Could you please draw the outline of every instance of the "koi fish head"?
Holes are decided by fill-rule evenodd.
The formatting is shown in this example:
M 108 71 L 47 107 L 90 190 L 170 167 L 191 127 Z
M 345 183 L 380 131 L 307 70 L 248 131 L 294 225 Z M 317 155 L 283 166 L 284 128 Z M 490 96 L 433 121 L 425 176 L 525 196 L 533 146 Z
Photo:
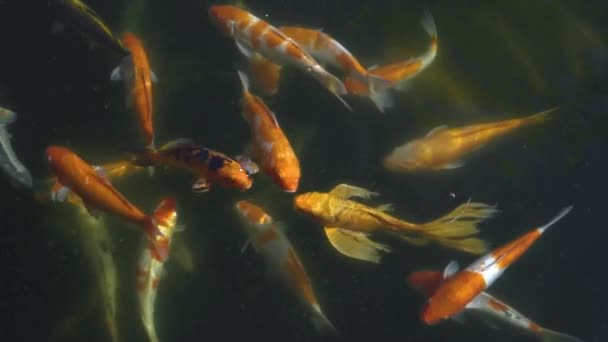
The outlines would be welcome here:
M 311 192 L 296 196 L 294 199 L 294 210 L 314 219 L 318 219 L 325 216 L 326 211 L 327 194 L 316 192 Z
M 209 11 L 209 15 L 212 20 L 226 35 L 231 36 L 233 35 L 234 27 L 237 21 L 239 21 L 248 17 L 248 13 L 240 8 L 234 6 L 224 5 L 216 5 L 210 7 Z
M 299 183 L 300 177 L 300 171 L 299 167 L 287 167 L 278 169 L 277 176 L 273 177 L 276 183 L 280 186 L 282 190 L 289 193 L 293 193 L 297 191 Z
M 272 220 L 271 216 L 266 213 L 263 208 L 251 202 L 244 200 L 236 202 L 235 207 L 237 211 L 243 220 L 250 224 L 263 224 L 270 223 Z
M 251 187 L 253 182 L 248 173 L 243 169 L 239 163 L 233 160 L 229 159 L 223 159 L 221 165 L 214 163 L 213 156 L 209 163 L 209 167 L 219 175 L 218 180 L 223 186 L 240 189 L 241 190 L 247 190 Z
M 130 50 L 134 45 L 140 45 L 140 42 L 136 35 L 130 32 L 125 32 L 122 37 L 122 41 L 125 47 Z
M 74 155 L 74 153 L 68 149 L 64 147 L 58 146 L 50 146 L 46 149 L 45 153 L 49 166 L 55 175 L 60 174 L 62 169 L 63 169 L 66 161 L 66 157 Z

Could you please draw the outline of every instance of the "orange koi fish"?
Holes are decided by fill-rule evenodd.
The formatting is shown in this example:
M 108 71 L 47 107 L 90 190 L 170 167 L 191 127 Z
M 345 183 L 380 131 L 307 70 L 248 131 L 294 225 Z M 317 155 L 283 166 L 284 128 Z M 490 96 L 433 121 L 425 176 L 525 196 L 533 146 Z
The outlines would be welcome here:
M 257 91 L 261 92 L 262 94 L 270 96 L 274 95 L 278 92 L 281 74 L 282 66 L 272 62 L 266 58 L 257 53 L 251 56 L 248 60 L 249 64 L 249 74 Z
M 250 237 L 245 247 L 250 243 L 254 246 L 255 251 L 263 256 L 271 271 L 278 278 L 291 290 L 306 307 L 310 309 L 313 323 L 318 330 L 327 330 L 335 333 L 336 329 L 323 313 L 314 292 L 309 278 L 294 248 L 273 219 L 260 207 L 248 201 L 238 201 L 236 205 L 236 209 L 243 220 Z
M 475 315 L 490 319 L 492 321 L 503 322 L 507 325 L 517 328 L 525 332 L 535 335 L 544 342 L 583 342 L 579 338 L 541 327 L 505 303 L 485 292 L 481 292 L 475 300 L 478 305 L 478 307 L 472 309 L 466 308 L 461 312 L 451 317 L 451 318 L 463 324 L 469 315 Z M 411 273 L 407 279 L 410 286 L 418 290 L 428 297 L 432 296 L 436 290 L 440 287 L 442 282 L 452 274 L 456 269 L 452 263 L 445 270 L 443 274 L 437 271 L 420 271 Z
M 124 80 L 126 82 L 127 92 L 133 99 L 136 110 L 138 114 L 139 122 L 145 137 L 146 145 L 150 148 L 154 148 L 154 132 L 152 116 L 153 108 L 152 87 L 152 83 L 157 81 L 157 77 L 151 69 L 149 63 L 147 55 L 141 42 L 135 34 L 131 33 L 125 33 L 122 40 L 125 47 L 131 54 L 124 57 L 121 64 L 112 71 L 111 78 L 112 81 Z
M 252 180 L 247 169 L 251 170 L 251 167 L 246 168 L 242 165 L 252 163 L 243 161 L 240 163 L 219 152 L 198 145 L 187 139 L 176 139 L 164 145 L 158 150 L 147 149 L 142 153 L 136 156 L 132 162 L 136 165 L 143 166 L 163 165 L 175 168 L 188 170 L 196 175 L 197 179 L 191 188 L 195 192 L 205 192 L 209 190 L 212 184 L 219 184 L 226 187 L 236 188 L 242 190 L 248 190 L 252 185 Z
M 487 250 L 485 241 L 471 236 L 478 233 L 477 225 L 482 221 L 493 216 L 497 211 L 495 207 L 480 203 L 465 203 L 456 208 L 446 215 L 430 222 L 422 224 L 410 223 L 389 215 L 385 212 L 393 206 L 385 204 L 377 208 L 372 208 L 348 199 L 355 196 L 366 199 L 379 194 L 365 189 L 341 183 L 328 193 L 311 192 L 299 195 L 294 198 L 294 204 L 295 210 L 324 225 L 325 232 L 330 242 L 337 251 L 349 257 L 370 262 L 379 263 L 382 253 L 391 251 L 389 246 L 372 241 L 368 236 L 373 233 L 382 231 L 388 233 L 415 245 L 425 245 L 431 242 L 435 242 L 445 247 L 475 254 L 482 254 Z
M 328 72 L 311 56 L 299 45 L 275 27 L 246 11 L 235 6 L 223 5 L 221 6 L 211 6 L 209 13 L 211 18 L 221 29 L 225 34 L 234 39 L 238 48 L 246 57 L 250 58 L 257 53 L 277 64 L 284 65 L 290 65 L 309 74 L 318 81 L 333 94 L 350 110 L 350 106 L 340 97 L 347 93 L 344 85 L 338 78 Z
M 413 140 L 395 148 L 391 153 L 384 158 L 383 164 L 386 169 L 397 173 L 422 170 L 441 170 L 458 168 L 464 166 L 464 156 L 481 148 L 494 139 L 504 135 L 518 128 L 547 121 L 550 113 L 557 109 L 557 107 L 527 117 L 490 123 L 485 123 L 450 129 L 443 125 L 432 129 L 425 137 Z
M 422 321 L 428 324 L 433 324 L 456 315 L 466 308 L 485 308 L 484 297 L 478 296 L 487 288 L 515 261 L 520 258 L 523 253 L 528 250 L 535 241 L 550 227 L 566 215 L 573 208 L 570 206 L 565 208 L 554 218 L 550 222 L 523 235 L 511 242 L 482 257 L 462 271 L 457 272 L 458 267 L 457 263 L 452 262 L 444 273 L 447 277 L 432 294 L 422 310 Z
M 251 129 L 252 145 L 252 150 L 254 157 L 260 164 L 265 173 L 271 176 L 275 182 L 286 192 L 296 192 L 297 190 L 300 177 L 300 167 L 299 162 L 288 140 L 279 126 L 278 122 L 275 115 L 266 105 L 261 98 L 257 97 L 249 92 L 249 82 L 247 76 L 239 70 L 238 74 L 243 87 L 243 96 L 241 101 L 243 109 L 243 116 L 249 124 Z
M 167 255 L 167 247 L 163 242 L 162 236 L 157 227 L 159 211 L 155 211 L 152 216 L 148 216 L 128 201 L 122 194 L 118 192 L 104 176 L 100 168 L 93 167 L 88 164 L 77 155 L 65 147 L 57 146 L 51 146 L 46 149 L 46 156 L 50 167 L 57 180 L 52 190 L 53 200 L 62 202 L 66 200 L 70 192 L 78 196 L 90 213 L 95 216 L 94 210 L 98 210 L 118 216 L 127 221 L 140 225 L 145 232 L 152 245 L 157 256 L 163 261 Z
M 384 89 L 390 86 L 390 82 L 368 71 L 346 48 L 335 39 L 327 34 L 319 30 L 297 27 L 284 26 L 279 28 L 282 32 L 299 44 L 314 58 L 321 63 L 326 63 L 334 67 L 339 68 L 346 72 L 353 78 L 362 83 L 369 93 L 375 93 L 376 89 Z
M 163 271 L 165 261 L 159 259 L 152 249 L 145 245 L 138 264 L 137 277 L 137 286 L 141 318 L 145 329 L 151 342 L 158 342 L 158 338 L 154 321 L 154 308 L 158 287 L 160 283 Z M 176 223 L 177 217 L 175 200 L 171 198 L 165 200 L 159 205 L 158 224 L 158 228 L 161 232 L 163 241 L 169 251 L 172 238 L 176 230 Z
M 405 90 L 409 89 L 410 80 L 419 74 L 429 66 L 435 58 L 437 53 L 438 42 L 436 26 L 433 18 L 430 13 L 426 13 L 422 20 L 422 25 L 425 30 L 432 40 L 429 49 L 421 56 L 415 58 L 411 58 L 404 61 L 385 65 L 372 67 L 367 70 L 369 76 L 384 81 L 375 83 L 372 93 L 367 82 L 362 81 L 360 77 L 356 77 L 353 75 L 348 76 L 344 82 L 349 94 L 369 97 L 381 112 L 386 108 L 393 107 L 393 100 L 391 96 L 388 92 L 389 89 Z

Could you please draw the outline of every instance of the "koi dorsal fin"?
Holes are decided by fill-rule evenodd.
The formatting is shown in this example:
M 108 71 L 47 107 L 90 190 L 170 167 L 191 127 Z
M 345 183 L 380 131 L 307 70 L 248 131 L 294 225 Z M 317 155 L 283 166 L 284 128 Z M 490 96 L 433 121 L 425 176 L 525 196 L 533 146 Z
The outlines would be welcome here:
M 161 151 L 167 150 L 179 147 L 195 146 L 196 145 L 193 141 L 193 140 L 186 138 L 179 138 L 174 140 L 173 140 L 166 143 L 161 147 L 160 148 Z
M 435 135 L 440 132 L 447 129 L 449 127 L 446 125 L 441 125 L 434 128 L 427 133 L 426 137 L 429 137 Z

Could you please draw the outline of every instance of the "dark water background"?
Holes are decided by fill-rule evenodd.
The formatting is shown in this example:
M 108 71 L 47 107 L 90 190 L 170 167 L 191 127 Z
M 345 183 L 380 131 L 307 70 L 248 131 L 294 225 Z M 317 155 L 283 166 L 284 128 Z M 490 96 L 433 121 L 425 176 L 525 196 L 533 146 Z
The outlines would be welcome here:
M 575 209 L 493 285 L 490 291 L 541 325 L 592 341 L 608 341 L 608 304 L 606 268 L 606 170 L 608 83 L 606 4 L 602 1 L 569 2 L 547 1 L 363 1 L 247 1 L 249 10 L 277 25 L 290 24 L 322 28 L 345 44 L 366 65 L 391 62 L 423 53 L 429 43 L 419 23 L 424 8 L 434 14 L 439 34 L 439 53 L 433 65 L 413 82 L 413 90 L 400 96 L 397 107 L 382 116 L 364 99 L 347 99 L 356 111 L 349 113 L 313 80 L 293 70 L 286 72 L 279 95 L 268 100 L 300 158 L 303 176 L 299 191 L 328 190 L 342 181 L 381 192 L 380 202 L 393 202 L 397 216 L 420 222 L 439 216 L 467 199 L 498 204 L 502 213 L 482 226 L 484 236 L 498 246 L 550 218 L 563 206 L 574 203 Z M 320 340 L 297 302 L 265 276 L 265 267 L 253 252 L 239 253 L 246 238 L 232 207 L 236 199 L 254 199 L 288 227 L 288 235 L 305 264 L 325 313 L 341 332 L 339 341 L 528 341 L 511 330 L 494 330 L 478 323 L 463 325 L 451 322 L 428 328 L 419 323 L 418 313 L 425 299 L 404 284 L 405 275 L 416 269 L 441 269 L 453 258 L 465 266 L 475 258 L 433 247 L 417 248 L 391 241 L 394 251 L 379 265 L 362 264 L 341 256 L 329 246 L 320 227 L 291 211 L 291 195 L 282 193 L 264 176 L 258 176 L 250 193 L 217 188 L 202 196 L 190 194 L 191 176 L 180 173 L 159 172 L 153 177 L 133 176 L 119 182 L 116 186 L 145 211 L 151 211 L 163 195 L 177 195 L 180 221 L 187 229 L 178 238 L 194 253 L 195 269 L 189 274 L 169 262 L 157 301 L 157 328 L 162 341 Z M 66 145 L 92 163 L 110 162 L 123 158 L 122 149 L 140 144 L 135 115 L 125 106 L 123 86 L 107 80 L 120 59 L 101 48 L 91 49 L 75 29 L 51 35 L 52 15 L 46 1 L 0 0 L 0 104 L 19 113 L 17 122 L 10 128 L 16 153 L 38 179 L 50 176 L 42 153 L 48 144 Z M 206 1 L 146 1 L 90 0 L 90 4 L 117 34 L 130 30 L 141 36 L 160 81 L 155 88 L 155 123 L 158 143 L 182 136 L 233 155 L 242 152 L 249 136 L 248 127 L 240 115 L 240 87 L 234 70 L 245 65 L 235 46 L 209 23 Z M 52 341 L 58 324 L 95 295 L 94 278 L 76 237 L 80 232 L 62 207 L 38 204 L 28 192 L 15 190 L 6 182 L 2 184 L 0 253 L 3 270 L 0 285 L 0 339 L 10 341 Z M 522 130 L 485 148 L 459 169 L 436 174 L 392 175 L 382 169 L 380 159 L 397 144 L 421 135 L 441 123 L 453 126 L 503 119 L 535 112 L 558 105 L 562 106 L 551 122 Z M 134 273 L 139 237 L 135 229 L 109 218 L 119 274 L 119 325 L 122 341 L 145 341 L 137 313 Z M 98 306 L 73 327 L 73 332 L 60 340 L 81 341 L 107 341 Z

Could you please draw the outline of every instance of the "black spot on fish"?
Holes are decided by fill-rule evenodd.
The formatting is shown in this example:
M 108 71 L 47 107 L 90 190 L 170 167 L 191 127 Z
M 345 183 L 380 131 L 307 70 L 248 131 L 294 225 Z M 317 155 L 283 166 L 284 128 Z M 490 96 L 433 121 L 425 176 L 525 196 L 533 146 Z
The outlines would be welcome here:
M 198 155 L 199 160 L 203 161 L 207 161 L 207 160 L 209 157 L 209 151 L 207 149 L 203 148 L 200 151 L 199 157 Z
M 224 158 L 223 158 L 219 156 L 214 156 L 210 158 L 209 163 L 209 168 L 213 171 L 215 171 L 223 167 L 224 165 Z

